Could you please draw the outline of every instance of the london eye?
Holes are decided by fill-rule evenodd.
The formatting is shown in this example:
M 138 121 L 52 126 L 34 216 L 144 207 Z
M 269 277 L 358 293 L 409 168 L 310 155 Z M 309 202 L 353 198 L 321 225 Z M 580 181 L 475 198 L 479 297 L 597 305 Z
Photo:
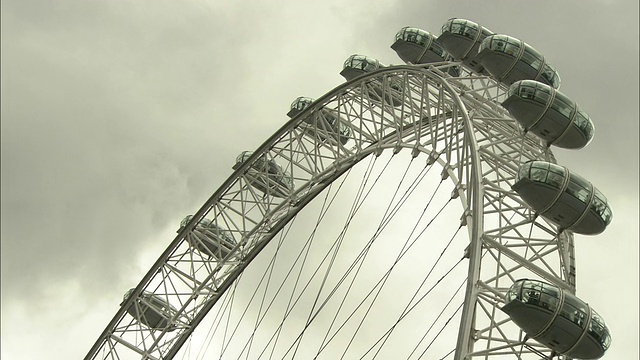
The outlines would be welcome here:
M 177 358 L 298 359 L 596 359 L 602 357 L 611 344 L 611 336 L 603 318 L 576 293 L 574 234 L 596 236 L 605 230 L 613 215 L 606 198 L 594 185 L 554 158 L 553 147 L 578 150 L 588 145 L 595 133 L 593 122 L 574 100 L 560 91 L 560 73 L 531 45 L 505 34 L 496 34 L 471 20 L 451 19 L 443 23 L 439 36 L 411 26 L 398 30 L 391 47 L 405 64 L 387 66 L 369 55 L 355 54 L 347 57 L 340 72 L 346 81 L 315 100 L 304 96 L 294 99 L 279 128 L 256 149 L 244 151 L 229 166 L 230 175 L 201 207 L 176 225 L 177 234 L 135 288 L 123 289 L 123 302 L 84 359 L 172 359 Z

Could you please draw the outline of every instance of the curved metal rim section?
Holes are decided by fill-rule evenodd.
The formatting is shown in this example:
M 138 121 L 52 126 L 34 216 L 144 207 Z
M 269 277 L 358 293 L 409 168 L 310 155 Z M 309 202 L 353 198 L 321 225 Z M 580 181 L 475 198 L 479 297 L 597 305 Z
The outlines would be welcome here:
M 280 140 L 292 134 L 307 118 L 344 94 L 354 92 L 364 96 L 373 82 L 376 89 L 381 89 L 380 99 L 385 98 L 392 89 L 389 83 L 391 78 L 401 78 L 407 86 L 409 76 L 421 79 L 427 87 L 429 81 L 441 87 L 454 104 L 450 117 L 461 121 L 464 135 L 464 146 L 459 147 L 468 160 L 460 161 L 457 181 L 467 187 L 457 189 L 461 196 L 470 234 L 470 260 L 466 299 L 458 342 L 459 354 L 457 358 L 472 352 L 473 325 L 479 291 L 480 263 L 483 252 L 490 240 L 493 247 L 508 254 L 507 246 L 487 235 L 483 228 L 484 220 L 486 176 L 483 172 L 483 149 L 476 139 L 477 134 L 475 122 L 464 104 L 476 105 L 484 95 L 473 87 L 464 85 L 464 79 L 449 78 L 431 65 L 428 70 L 418 66 L 394 66 L 375 71 L 340 85 L 318 99 L 307 108 L 285 124 L 262 144 L 247 161 L 243 162 L 194 215 L 189 223 L 184 226 L 140 282 L 131 295 L 121 306 L 84 359 L 94 359 L 126 315 L 126 310 L 149 285 L 155 276 L 161 272 L 175 251 L 186 242 L 186 236 L 202 218 L 211 212 L 216 213 L 214 207 L 243 177 L 254 161 L 274 148 Z M 253 240 L 253 247 L 242 253 L 242 260 L 226 274 L 221 283 L 211 286 L 211 294 L 190 319 L 190 323 L 178 329 L 180 333 L 171 343 L 162 358 L 171 359 L 220 297 L 252 260 L 268 243 L 271 238 L 299 211 L 328 185 L 355 164 L 366 157 L 394 144 L 398 149 L 408 145 L 400 143 L 403 131 L 409 132 L 424 127 L 422 113 L 418 116 L 421 124 L 404 127 L 404 119 L 400 118 L 395 125 L 399 125 L 395 132 L 385 135 L 382 131 L 384 124 L 380 124 L 380 133 L 368 140 L 369 146 L 358 148 L 349 156 L 343 156 L 316 173 L 279 203 L 267 204 L 263 220 L 257 221 L 251 230 L 243 234 L 234 251 L 240 254 L 242 246 Z M 435 161 L 439 161 L 452 178 L 456 175 L 449 164 L 418 142 L 413 146 L 414 151 L 425 152 Z M 458 130 L 452 127 L 431 134 L 434 147 L 439 136 L 447 137 L 447 131 L 452 134 Z M 206 278 L 200 280 L 199 291 L 225 264 L 223 260 Z M 166 328 L 154 337 L 153 346 L 158 346 L 161 338 L 167 334 Z M 144 358 L 155 358 L 149 349 L 137 350 Z M 430 113 L 431 100 L 427 99 L 427 115 L 423 118 L 433 125 Z M 175 318 L 183 316 L 189 302 L 185 302 Z M 385 105 L 378 105 L 382 120 L 385 110 Z M 467 167 L 466 179 L 462 179 L 462 167 Z M 195 301 L 195 291 L 188 301 Z M 458 63 L 442 63 L 447 67 Z M 404 99 L 401 107 L 406 106 L 408 100 Z M 572 244 L 569 240 L 570 253 L 572 258 Z M 421 96 L 430 97 L 428 93 Z

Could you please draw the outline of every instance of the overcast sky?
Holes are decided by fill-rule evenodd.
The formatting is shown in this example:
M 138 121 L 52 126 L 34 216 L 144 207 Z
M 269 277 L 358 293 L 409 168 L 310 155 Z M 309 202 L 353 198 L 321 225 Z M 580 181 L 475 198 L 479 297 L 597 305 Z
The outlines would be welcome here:
M 354 52 L 376 57 L 385 64 L 402 62 L 389 47 L 397 30 L 408 24 L 438 34 L 443 23 L 452 16 L 474 20 L 495 32 L 517 36 L 543 53 L 563 77 L 561 91 L 577 102 L 592 117 L 597 131 L 592 144 L 580 151 L 556 150 L 557 160 L 591 181 L 607 196 L 614 210 L 614 221 L 606 232 L 596 237 L 576 236 L 579 295 L 603 315 L 613 334 L 613 345 L 605 359 L 638 359 L 638 38 L 638 0 L 493 1 L 341 0 L 308 1 L 212 0 L 154 1 L 4 0 L 2 4 L 1 213 L 2 359 L 54 359 L 82 358 L 115 312 L 125 290 L 136 285 L 175 234 L 178 223 L 186 215 L 194 212 L 230 174 L 235 157 L 241 150 L 254 149 L 285 122 L 289 103 L 298 96 L 319 97 L 344 81 L 339 74 L 343 61 Z

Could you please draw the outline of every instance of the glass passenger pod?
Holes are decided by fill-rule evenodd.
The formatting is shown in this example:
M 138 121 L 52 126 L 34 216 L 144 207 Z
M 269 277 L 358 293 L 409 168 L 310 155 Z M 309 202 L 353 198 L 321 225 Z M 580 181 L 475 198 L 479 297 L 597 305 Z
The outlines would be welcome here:
M 505 35 L 499 35 L 495 34 L 487 37 L 482 41 L 478 49 L 478 57 L 487 71 L 495 78 L 502 83 L 509 85 L 517 81 L 527 79 L 540 81 L 556 89 L 560 87 L 560 78 L 558 73 L 553 66 L 546 62 L 545 58 L 536 50 L 532 47 L 518 39 Z
M 307 97 L 297 97 L 292 103 L 290 107 L 290 109 L 287 115 L 289 118 L 293 118 L 305 109 L 315 101 L 314 99 Z
M 519 279 L 512 285 L 506 295 L 505 306 L 501 308 L 524 332 L 542 344 L 557 352 L 570 358 L 583 359 L 600 359 L 611 345 L 610 333 L 601 317 L 583 301 L 574 295 L 565 291 L 554 285 L 535 280 Z
M 178 310 L 170 304 L 162 297 L 146 291 L 143 291 L 139 298 L 125 311 L 142 324 L 154 330 L 167 329 L 167 331 L 173 331 L 177 327 L 173 324 L 169 324 L 169 320 L 175 316 L 178 312 Z M 135 289 L 132 288 L 125 293 L 122 304 L 126 302 Z
M 441 34 L 437 39 L 448 53 L 456 60 L 460 60 L 468 67 L 475 72 L 487 74 L 482 63 L 477 59 L 478 49 L 482 41 L 487 37 L 495 33 L 471 21 L 463 19 L 454 18 L 449 20 L 441 27 Z
M 252 186 L 266 195 L 270 195 L 275 197 L 284 198 L 288 196 L 294 189 L 292 176 L 287 172 L 278 164 L 272 159 L 267 159 L 264 155 L 253 162 L 245 174 L 251 186 Z M 233 167 L 234 171 L 245 161 L 250 158 L 253 153 L 252 151 L 244 151 L 236 158 L 236 162 Z
M 544 161 L 529 161 L 521 166 L 516 176 L 515 182 L 512 187 L 531 208 L 546 219 L 559 226 L 560 230 L 570 230 L 576 233 L 588 235 L 595 235 L 603 232 L 612 220 L 612 211 L 604 195 L 588 181 L 562 166 Z
M 363 55 L 353 54 L 344 62 L 343 69 L 340 73 L 348 82 L 364 74 L 387 67 L 381 63 L 376 59 Z M 370 90 L 368 92 L 372 100 L 382 101 L 384 98 L 384 102 L 395 107 L 402 104 L 402 95 L 403 87 L 400 79 L 389 77 L 384 80 L 389 82 L 388 91 L 384 91 L 383 86 L 385 84 L 372 82 L 367 84 Z
M 383 65 L 376 59 L 363 55 L 353 54 L 344 62 L 343 69 L 340 73 L 347 81 L 353 80 L 355 78 L 364 74 L 386 67 L 387 66 Z
M 579 149 L 585 147 L 592 140 L 594 133 L 594 126 L 588 115 L 578 107 L 576 103 L 560 92 L 548 85 L 534 80 L 522 80 L 514 83 L 510 86 L 507 97 L 502 104 L 510 113 L 527 131 L 531 131 L 541 138 L 546 142 L 562 148 L 573 149 Z
M 435 36 L 428 32 L 417 28 L 409 27 L 404 27 L 395 35 L 395 40 L 391 47 L 404 62 L 414 64 L 423 64 L 435 62 L 441 62 L 447 59 L 449 55 L 438 41 Z
M 425 64 L 452 60 L 452 58 L 438 41 L 435 35 L 421 29 L 410 27 L 404 27 L 396 34 L 394 43 L 390 46 L 406 64 Z M 448 67 L 447 73 L 452 76 L 456 77 L 460 75 L 459 65 Z
M 311 137 L 317 137 L 322 141 L 327 141 L 334 144 L 338 142 L 343 145 L 346 144 L 351 136 L 351 129 L 343 122 L 339 120 L 339 116 L 333 111 L 324 108 L 312 116 L 307 117 L 304 121 L 307 124 L 304 128 L 304 132 Z M 313 103 L 314 99 L 306 97 L 299 97 L 293 101 L 287 116 L 293 118 Z M 317 118 L 317 123 L 313 120 Z
M 186 235 L 186 239 L 190 246 L 196 249 L 201 253 L 209 257 L 213 257 L 217 260 L 221 260 L 227 258 L 236 245 L 234 238 L 226 231 L 214 223 L 214 220 L 206 219 L 202 219 L 193 229 L 191 232 Z M 187 225 L 193 216 L 188 214 L 181 222 L 179 231 Z

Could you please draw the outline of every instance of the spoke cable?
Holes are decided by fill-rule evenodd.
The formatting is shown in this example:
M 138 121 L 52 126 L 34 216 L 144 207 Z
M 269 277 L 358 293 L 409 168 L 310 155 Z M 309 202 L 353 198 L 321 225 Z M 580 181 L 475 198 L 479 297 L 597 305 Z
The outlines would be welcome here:
M 270 342 L 275 338 L 274 346 L 271 356 L 273 355 L 273 351 L 275 348 L 275 343 L 279 337 L 279 335 L 285 320 L 302 296 L 305 290 L 309 285 L 326 259 L 329 254 L 328 252 L 325 256 L 325 258 L 314 272 L 305 286 L 298 297 L 291 306 L 291 302 L 295 294 L 295 288 L 294 289 L 291 296 L 289 300 L 289 304 L 287 305 L 287 309 L 283 318 L 278 328 L 265 347 L 260 355 L 261 356 L 268 347 Z M 316 226 L 316 230 L 324 215 L 328 212 L 328 208 L 324 209 L 324 213 L 319 217 Z M 297 288 L 298 281 L 299 283 L 301 272 L 302 274 L 303 267 L 301 267 L 300 271 L 297 278 L 295 287 Z M 303 261 L 303 265 L 306 261 L 306 256 L 309 252 L 310 246 L 308 246 L 307 251 L 305 255 L 305 260 Z M 345 177 L 340 186 L 338 190 L 339 192 L 347 177 Z M 336 197 L 338 193 L 336 193 L 331 200 L 330 205 Z M 296 260 L 297 261 L 304 250 L 304 247 Z M 350 168 L 347 172 L 347 175 L 351 170 Z M 327 193 L 327 197 L 330 195 Z M 291 273 L 293 269 L 291 269 L 290 272 Z M 331 250 L 329 248 L 329 253 Z M 285 279 L 283 283 L 287 280 Z M 326 198 L 325 201 L 326 204 Z M 315 228 L 314 231 L 315 233 Z
M 402 185 L 413 162 L 413 157 L 405 169 L 405 170 L 384 214 L 383 214 L 382 219 L 371 240 L 371 245 L 377 239 L 391 219 L 398 211 L 392 211 L 398 209 L 403 203 L 409 198 L 402 196 L 399 202 L 391 212 L 390 217 L 385 222 L 385 216 L 389 214 L 389 210 Z M 371 309 L 375 303 L 387 280 L 397 261 L 391 266 L 391 268 L 383 278 L 384 279 L 378 289 L 369 306 L 365 312 L 344 351 L 341 360 L 345 356 L 349 348 L 356 337 Z M 349 287 L 350 288 L 359 273 L 361 267 L 364 263 L 364 256 L 362 261 L 355 274 Z M 405 193 L 412 190 L 411 186 Z M 328 329 L 327 336 L 330 331 L 330 329 Z M 367 254 L 370 247 L 370 245 L 367 250 Z M 411 184 L 415 184 L 415 181 Z M 344 300 L 346 300 L 346 294 Z
M 416 303 L 409 308 L 404 314 L 400 316 L 396 322 L 393 327 L 388 330 L 367 350 L 360 359 L 362 359 L 379 343 L 390 333 L 397 324 L 401 321 L 423 301 L 451 272 L 465 259 L 461 258 L 439 279 L 436 282 L 432 287 L 428 289 L 426 293 L 421 296 Z M 451 319 L 455 314 L 446 321 L 445 326 L 449 323 Z M 441 333 L 442 329 L 436 334 L 436 338 Z M 461 304 L 457 311 L 461 308 L 463 304 Z M 432 342 L 435 341 L 435 337 Z
M 284 240 L 286 236 L 290 230 L 294 222 L 297 217 L 294 217 L 291 222 L 287 223 L 287 229 L 281 233 L 279 241 L 275 250 L 275 252 L 267 268 L 268 275 L 260 305 L 256 319 L 256 323 L 252 332 L 240 355 L 244 352 L 244 349 L 247 349 L 247 360 L 248 360 L 253 340 L 260 324 L 265 315 L 262 315 L 262 311 L 267 297 L 267 293 L 270 285 L 277 258 Z M 267 312 L 273 302 L 273 299 L 267 309 Z M 274 300 L 278 293 L 275 293 Z M 280 287 L 278 291 L 282 288 Z
M 321 222 L 329 210 L 349 175 L 352 169 L 349 169 L 338 187 L 336 192 L 327 205 L 327 200 L 330 195 L 330 190 L 334 183 L 330 184 L 321 208 L 320 213 L 313 230 L 306 243 L 282 283 L 281 288 L 293 270 L 302 253 L 304 252 L 304 257 L 299 271 L 296 278 L 293 289 L 289 298 L 282 321 L 281 322 L 276 331 L 269 340 L 269 341 L 260 354 L 259 357 L 261 357 L 267 349 L 273 339 L 274 343 L 269 358 L 272 359 L 283 325 L 289 314 L 295 306 L 306 288 L 310 282 L 307 283 L 298 297 L 292 305 L 292 302 L 298 285 L 311 248 L 310 242 L 315 236 L 315 234 Z M 306 251 L 304 250 L 306 246 Z
M 303 253 L 305 254 L 304 258 L 289 301 L 286 312 L 290 311 L 290 305 L 295 293 L 295 289 L 297 286 L 303 269 L 306 262 L 306 257 L 311 247 L 315 233 L 319 224 L 327 213 L 329 208 L 335 199 L 337 194 L 334 195 L 327 205 L 327 199 L 329 198 L 330 192 L 328 192 L 323 203 L 318 220 L 312 233 L 303 247 L 287 274 L 282 281 L 272 300 L 260 319 L 257 326 L 261 323 L 271 306 L 282 289 L 287 280 L 292 273 L 296 265 Z M 282 322 L 281 325 L 269 342 L 270 343 L 273 338 L 278 336 L 282 325 Z M 338 192 L 344 183 L 344 179 L 338 188 Z M 266 350 L 267 345 L 259 356 L 261 356 Z M 329 185 L 330 188 L 333 185 Z M 347 173 L 348 176 L 349 171 Z
M 438 315 L 427 330 L 425 332 L 423 336 L 418 343 L 411 353 L 409 354 L 409 358 L 415 353 L 420 345 L 424 340 L 435 325 L 436 323 L 444 313 L 449 306 L 451 304 L 458 293 L 466 283 L 467 280 L 465 279 L 454 293 Z
M 346 300 L 346 295 L 342 300 L 336 312 L 321 344 L 316 355 L 316 357 L 318 356 L 324 347 L 325 342 L 331 331 L 344 304 Z M 429 171 L 430 167 L 423 168 L 410 187 L 409 193 L 413 192 L 417 186 L 417 184 L 421 182 L 428 171 Z M 356 277 L 354 276 L 346 291 L 347 295 L 352 287 L 354 283 Z M 424 210 L 422 214 L 416 223 L 415 228 L 424 214 Z M 406 242 L 403 248 L 406 246 Z
M 229 339 L 229 343 L 228 341 L 227 344 L 223 349 L 221 353 L 223 355 L 226 350 L 226 349 L 230 344 L 234 335 L 243 319 L 247 311 L 250 304 L 253 300 L 258 290 L 256 288 L 256 290 L 250 300 L 242 315 Z M 319 221 L 321 220 L 328 211 L 329 210 L 325 210 L 323 214 L 319 217 Z M 263 278 L 260 282 L 261 285 L 264 279 L 264 275 L 263 274 Z M 286 280 L 286 277 L 284 281 L 283 279 L 283 284 L 279 287 L 282 288 L 282 286 Z M 334 194 L 334 198 L 331 201 L 332 203 L 336 196 Z M 347 176 L 350 171 L 349 170 L 351 169 L 347 170 Z M 344 179 L 342 183 L 340 186 L 341 188 L 344 181 Z M 299 258 L 301 254 L 297 258 L 296 263 Z M 307 252 L 308 254 L 308 250 L 310 247 L 307 248 Z M 302 268 L 301 267 L 300 273 L 302 272 Z M 304 251 L 304 247 L 302 251 L 303 253 Z M 291 269 L 290 271 L 290 272 L 294 269 Z M 299 273 L 298 277 L 298 279 L 300 275 Z M 292 299 L 293 297 L 293 293 L 292 293 Z M 226 340 L 223 340 L 223 344 L 224 342 Z M 329 193 L 327 193 L 328 197 Z M 326 200 L 325 198 L 325 202 L 326 204 Z M 328 185 L 331 186 L 333 185 Z M 297 285 L 297 280 L 296 283 Z M 295 293 L 295 288 L 294 291 Z M 226 339 L 226 334 L 225 337 Z
M 378 182 L 382 174 L 391 162 L 391 157 L 387 162 L 377 176 L 368 191 L 363 194 L 370 177 L 373 171 L 374 166 L 378 157 L 372 157 L 369 168 L 368 168 L 365 176 L 364 176 L 346 222 L 339 236 L 334 251 L 315 299 L 307 319 L 307 322 L 303 330 L 294 343 L 297 343 L 292 357 L 294 358 L 301 344 L 303 335 L 315 317 L 324 306 L 326 302 L 322 304 L 314 316 L 314 311 L 334 262 L 338 252 L 354 217 L 364 203 L 367 199 L 372 190 Z M 292 349 L 290 348 L 287 353 Z
M 455 316 L 462 308 L 464 304 L 464 302 L 462 302 L 458 307 L 456 310 L 449 318 L 441 328 L 434 338 L 425 349 L 421 354 L 419 358 L 418 359 L 422 358 L 431 346 L 442 332 L 448 325 Z M 448 352 L 447 357 L 449 353 Z
M 391 328 L 382 344 L 374 356 L 375 359 L 386 342 L 390 337 L 396 326 L 400 321 L 402 317 L 410 311 L 410 307 L 414 300 L 418 295 L 420 291 L 442 258 L 444 254 L 448 249 L 462 227 L 463 226 L 459 226 L 452 236 L 447 244 L 440 254 L 416 291 L 401 314 L 400 318 L 396 322 Z M 444 306 L 442 311 L 434 321 L 434 325 L 442 313 L 446 309 L 453 298 Z M 427 334 L 430 329 L 427 330 Z
M 382 277 L 373 287 L 369 292 L 361 301 L 342 324 L 334 333 L 321 350 L 321 351 L 325 349 L 328 345 L 337 335 L 344 327 L 360 308 L 369 297 L 375 290 L 378 286 L 389 274 L 393 269 L 396 264 L 407 254 L 410 249 L 417 241 L 419 237 L 418 237 L 406 248 L 396 260 L 392 266 L 387 271 Z M 450 203 L 451 199 L 449 199 L 447 203 L 442 207 L 434 217 L 419 234 L 422 234 L 444 208 Z M 341 282 L 336 285 L 336 287 L 340 286 Z

